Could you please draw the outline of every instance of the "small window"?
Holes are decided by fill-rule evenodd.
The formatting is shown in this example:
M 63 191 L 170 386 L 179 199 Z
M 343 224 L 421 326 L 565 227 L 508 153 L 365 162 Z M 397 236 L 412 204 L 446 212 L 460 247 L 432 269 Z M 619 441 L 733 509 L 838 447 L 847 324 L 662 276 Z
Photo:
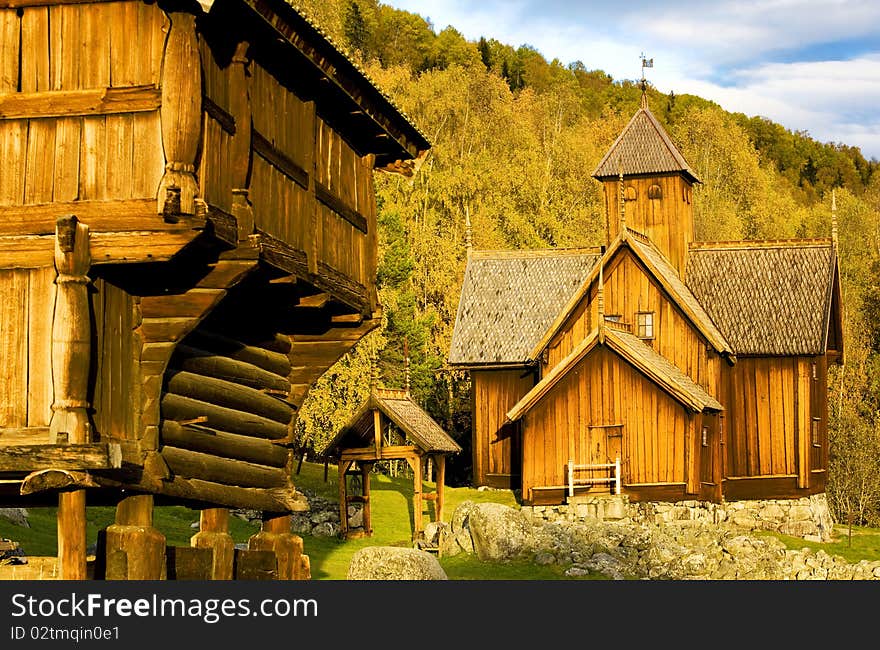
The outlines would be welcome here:
M 662 190 L 661 186 L 657 184 L 654 184 L 649 187 L 648 194 L 648 199 L 662 199 Z
M 654 312 L 640 312 L 636 314 L 637 330 L 637 337 L 644 339 L 654 339 Z
M 812 420 L 811 432 L 812 444 L 814 446 L 820 446 L 820 423 L 821 419 L 815 416 Z
M 817 370 L 817 365 L 815 362 L 811 364 L 812 378 L 814 381 L 818 379 Z
M 703 447 L 707 447 L 708 445 L 708 433 L 709 429 L 708 426 L 703 426 L 702 429 L 702 435 L 701 442 Z
M 625 201 L 634 201 L 637 197 L 637 193 L 635 187 L 631 186 L 626 186 L 624 194 Z

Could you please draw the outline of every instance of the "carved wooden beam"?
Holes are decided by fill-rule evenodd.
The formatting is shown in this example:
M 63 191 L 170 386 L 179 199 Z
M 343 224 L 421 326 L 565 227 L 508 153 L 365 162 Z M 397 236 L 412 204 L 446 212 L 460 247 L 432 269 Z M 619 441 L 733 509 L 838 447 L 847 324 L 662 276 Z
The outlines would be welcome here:
M 162 105 L 160 109 L 163 145 L 166 159 L 165 172 L 160 182 L 157 199 L 158 212 L 164 214 L 166 220 L 174 221 L 181 214 L 191 215 L 195 213 L 194 199 L 198 196 L 198 185 L 194 173 L 194 167 L 200 141 L 201 103 L 202 94 L 200 57 L 194 15 L 186 12 L 170 12 L 169 17 L 171 24 L 164 53 L 162 72 Z
M 249 198 L 249 175 L 251 148 L 251 105 L 248 91 L 249 61 L 247 54 L 249 43 L 241 42 L 237 46 L 230 65 L 229 80 L 230 106 L 235 124 L 240 126 L 232 137 L 230 148 L 230 178 L 232 190 L 231 212 L 236 219 L 238 230 L 238 241 L 243 241 L 254 232 L 254 213 Z

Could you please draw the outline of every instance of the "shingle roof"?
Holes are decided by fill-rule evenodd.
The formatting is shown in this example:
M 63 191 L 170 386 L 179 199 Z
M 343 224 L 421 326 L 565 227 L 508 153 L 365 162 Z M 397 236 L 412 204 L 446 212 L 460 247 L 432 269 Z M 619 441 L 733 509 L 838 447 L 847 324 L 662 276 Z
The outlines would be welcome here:
M 552 249 L 539 251 L 488 251 L 472 253 L 468 260 L 449 355 L 449 364 L 469 365 L 523 363 L 529 360 L 531 350 L 584 279 L 599 257 L 599 249 Z
M 593 174 L 598 179 L 619 176 L 621 165 L 625 175 L 682 172 L 693 182 L 699 182 L 699 178 L 673 143 L 664 129 L 650 111 L 643 107 L 638 110 L 600 162 Z
M 597 346 L 605 345 L 628 363 L 648 377 L 672 397 L 697 412 L 707 409 L 723 411 L 723 406 L 677 367 L 641 340 L 629 333 L 616 328 L 607 322 L 601 330 L 597 328 L 589 334 L 537 384 L 508 411 L 507 416 L 512 421 L 518 420 L 541 400 L 562 377 L 566 375 Z
M 738 354 L 771 355 L 824 354 L 836 263 L 836 256 L 830 240 L 790 240 L 766 242 L 753 241 L 692 244 L 688 259 L 685 281 Z
M 374 420 L 372 410 L 377 408 L 402 431 L 418 447 L 426 453 L 457 453 L 461 451 L 461 447 L 416 403 L 406 391 L 380 388 L 372 391 L 369 399 L 327 445 L 322 453 L 329 454 L 337 449 L 370 446 L 373 442 L 373 432 Z

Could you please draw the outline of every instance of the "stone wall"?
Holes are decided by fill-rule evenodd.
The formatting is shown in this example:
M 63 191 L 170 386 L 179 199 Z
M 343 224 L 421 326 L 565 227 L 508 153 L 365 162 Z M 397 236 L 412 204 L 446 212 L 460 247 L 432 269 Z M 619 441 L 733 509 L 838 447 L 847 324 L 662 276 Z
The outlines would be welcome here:
M 603 521 L 620 521 L 649 524 L 675 523 L 686 526 L 688 522 L 715 524 L 744 532 L 767 530 L 802 538 L 808 541 L 830 541 L 833 524 L 825 493 L 796 499 L 748 500 L 717 503 L 702 501 L 658 502 L 629 502 L 627 495 L 576 497 L 570 504 L 554 506 L 523 506 L 521 510 L 533 518 L 549 521 L 582 521 L 588 519 Z
M 775 537 L 749 535 L 728 522 L 715 523 L 704 519 L 674 519 L 664 522 L 637 521 L 627 516 L 618 518 L 585 516 L 580 520 L 568 509 L 561 513 L 558 508 L 522 511 L 499 504 L 464 502 L 455 511 L 449 524 L 441 524 L 435 532 L 441 556 L 469 553 L 488 561 L 525 561 L 540 565 L 557 565 L 566 576 L 603 576 L 611 579 L 660 580 L 880 580 L 880 561 L 849 563 L 841 557 L 807 548 L 791 550 Z

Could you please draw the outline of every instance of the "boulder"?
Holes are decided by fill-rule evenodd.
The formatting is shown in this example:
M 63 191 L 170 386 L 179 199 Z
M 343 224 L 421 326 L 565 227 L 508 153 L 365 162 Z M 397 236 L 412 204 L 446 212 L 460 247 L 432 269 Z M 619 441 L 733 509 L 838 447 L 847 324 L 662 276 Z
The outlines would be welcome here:
M 525 555 L 530 551 L 533 526 L 528 516 L 508 506 L 495 503 L 475 504 L 470 510 L 468 517 L 468 525 L 475 552 L 481 561 L 497 561 L 511 559 Z
M 10 522 L 14 525 L 29 528 L 28 513 L 26 509 L 22 508 L 0 508 L 0 518 Z
M 352 556 L 347 575 L 348 580 L 447 580 L 448 577 L 433 554 L 414 548 L 382 546 L 361 548 Z

